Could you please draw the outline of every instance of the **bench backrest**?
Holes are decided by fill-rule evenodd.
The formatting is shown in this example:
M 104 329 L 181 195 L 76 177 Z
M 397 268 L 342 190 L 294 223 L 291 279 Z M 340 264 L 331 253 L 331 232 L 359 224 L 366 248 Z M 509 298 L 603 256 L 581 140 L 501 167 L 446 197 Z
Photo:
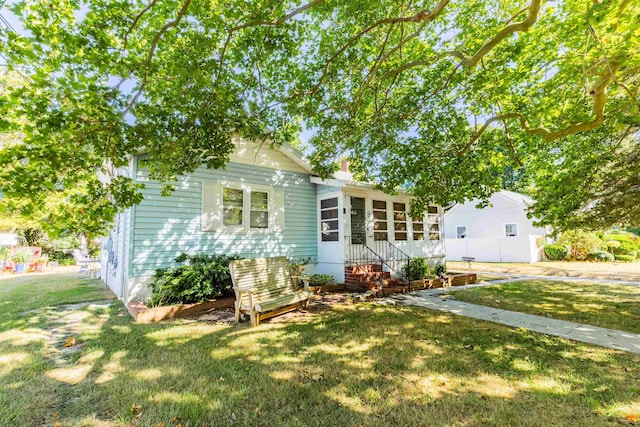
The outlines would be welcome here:
M 294 287 L 289 276 L 289 264 L 286 257 L 277 257 L 273 258 L 269 258 L 247 259 L 232 261 L 229 266 L 234 288 L 237 297 L 238 291 L 251 291 L 260 300 L 267 300 L 271 296 L 279 295 L 295 291 Z M 247 294 L 242 294 L 244 299 Z

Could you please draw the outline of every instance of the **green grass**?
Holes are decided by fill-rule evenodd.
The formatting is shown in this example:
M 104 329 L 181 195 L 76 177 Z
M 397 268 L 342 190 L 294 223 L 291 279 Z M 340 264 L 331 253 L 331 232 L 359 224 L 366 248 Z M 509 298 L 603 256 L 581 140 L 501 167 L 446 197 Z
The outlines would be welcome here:
M 514 311 L 550 317 L 636 333 L 640 333 L 640 287 L 636 286 L 574 282 L 529 280 L 502 284 L 486 287 L 457 291 L 454 295 L 457 300 Z
M 9 278 L 3 277 L 0 281 L 0 303 L 2 317 L 6 318 L 18 313 L 51 305 L 59 305 L 90 301 L 114 299 L 114 295 L 97 279 L 91 279 L 79 274 L 65 275 L 25 275 Z
M 255 328 L 182 320 L 146 325 L 134 324 L 119 301 L 107 309 L 93 308 L 62 310 L 53 306 L 54 301 L 43 297 L 38 300 L 46 308 L 10 318 L 14 323 L 5 327 L 5 311 L 0 311 L 0 425 L 38 425 L 58 423 L 67 426 L 158 426 L 258 425 L 273 426 L 506 425 L 608 425 L 626 415 L 640 415 L 640 389 L 635 379 L 640 378 L 640 356 L 619 352 L 422 309 L 365 304 L 336 306 L 330 310 L 308 315 L 294 322 L 266 322 Z M 51 359 L 72 329 L 83 350 L 78 354 Z M 13 286 L 12 294 L 24 288 L 39 287 L 39 283 L 4 281 L 0 287 Z M 50 336 L 64 332 L 57 342 Z
M 499 280 L 507 278 L 508 277 L 497 275 L 493 275 L 489 273 L 480 273 L 478 274 L 477 275 L 477 281 L 480 282 L 488 281 Z

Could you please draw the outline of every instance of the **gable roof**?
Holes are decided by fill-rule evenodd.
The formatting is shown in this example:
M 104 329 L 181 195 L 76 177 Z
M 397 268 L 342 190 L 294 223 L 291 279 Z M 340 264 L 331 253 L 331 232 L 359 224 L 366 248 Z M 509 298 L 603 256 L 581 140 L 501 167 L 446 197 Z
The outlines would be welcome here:
M 524 194 L 511 191 L 507 190 L 501 190 L 496 194 L 513 202 L 517 204 L 522 206 L 527 207 L 531 205 L 535 202 L 532 198 Z
M 506 200 L 517 205 L 518 206 L 526 209 L 536 201 L 528 196 L 524 194 L 511 191 L 507 190 L 500 190 L 498 193 L 494 193 L 492 197 L 496 196 L 501 197 Z M 463 203 L 457 203 L 447 210 L 444 215 L 446 216 L 458 210 L 460 206 L 462 206 L 471 203 L 477 204 L 478 199 L 473 199 Z
M 303 153 L 291 145 L 287 143 L 282 143 L 278 148 L 279 151 L 298 165 L 311 174 L 314 173 L 311 166 L 310 162 L 304 157 Z

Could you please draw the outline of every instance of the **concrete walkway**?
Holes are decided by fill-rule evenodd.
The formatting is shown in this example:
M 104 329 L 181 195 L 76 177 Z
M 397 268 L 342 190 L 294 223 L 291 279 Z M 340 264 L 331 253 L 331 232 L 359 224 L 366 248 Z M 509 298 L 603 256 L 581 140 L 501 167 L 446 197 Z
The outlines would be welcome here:
M 609 284 L 616 284 L 636 286 L 640 286 L 640 282 L 636 281 L 629 281 L 613 279 L 603 279 L 584 277 L 558 276 L 536 275 L 529 275 L 509 273 L 476 271 L 472 273 L 478 274 L 482 274 L 505 277 L 505 279 L 493 280 L 487 282 L 494 283 L 510 282 L 516 280 L 541 280 L 558 281 L 581 282 L 589 282 Z
M 447 290 L 435 289 L 414 292 L 410 294 L 395 294 L 385 299 L 406 305 L 411 305 L 497 323 L 517 328 L 521 327 L 531 331 L 547 334 L 585 343 L 598 345 L 608 348 L 640 354 L 640 334 L 631 333 L 567 321 L 560 320 L 472 304 L 448 299 L 439 294 L 445 293 Z M 481 284 L 456 287 L 456 290 L 468 287 L 486 286 L 490 284 Z

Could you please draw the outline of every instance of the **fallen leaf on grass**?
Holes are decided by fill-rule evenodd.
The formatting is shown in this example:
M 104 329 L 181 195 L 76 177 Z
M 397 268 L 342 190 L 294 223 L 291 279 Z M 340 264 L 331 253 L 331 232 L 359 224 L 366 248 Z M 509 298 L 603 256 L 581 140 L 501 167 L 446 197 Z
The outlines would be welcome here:
M 133 416 L 137 418 L 141 417 L 141 416 L 143 412 L 142 406 L 138 404 L 135 404 L 131 406 L 130 410 Z
M 76 345 L 76 341 L 75 337 L 72 336 L 68 338 L 65 341 L 63 346 L 66 348 L 66 347 L 70 347 Z
M 632 423 L 637 423 L 640 419 L 637 415 L 629 414 L 622 417 L 626 420 Z

